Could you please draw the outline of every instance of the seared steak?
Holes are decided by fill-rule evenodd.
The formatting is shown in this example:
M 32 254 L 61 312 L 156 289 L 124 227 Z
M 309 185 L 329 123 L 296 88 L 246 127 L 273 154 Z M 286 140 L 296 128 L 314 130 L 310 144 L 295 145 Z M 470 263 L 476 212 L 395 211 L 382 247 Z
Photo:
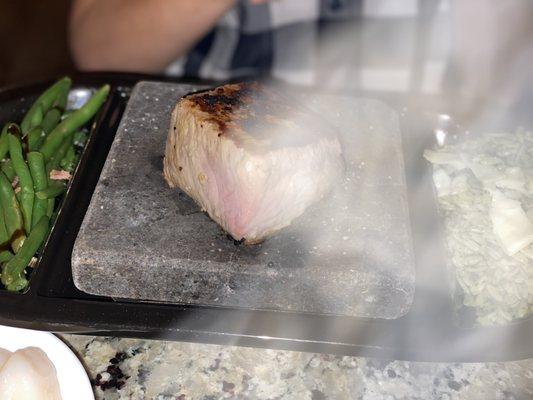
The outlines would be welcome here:
M 325 196 L 343 174 L 344 166 L 340 144 L 332 128 L 317 115 L 301 106 L 284 94 L 257 83 L 242 83 L 222 86 L 213 90 L 189 95 L 180 100 L 173 111 L 166 146 L 164 164 L 164 177 L 171 187 L 179 187 L 195 200 L 209 216 L 236 240 L 244 240 L 247 244 L 257 243 L 288 225 L 311 205 Z

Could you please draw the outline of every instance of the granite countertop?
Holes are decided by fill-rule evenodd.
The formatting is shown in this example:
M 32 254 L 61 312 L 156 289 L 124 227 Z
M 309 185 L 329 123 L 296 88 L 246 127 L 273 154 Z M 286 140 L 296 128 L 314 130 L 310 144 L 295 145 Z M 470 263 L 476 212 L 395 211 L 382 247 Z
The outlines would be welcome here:
M 477 399 L 481 400 L 498 399 L 533 399 L 533 359 L 502 363 L 472 363 L 468 364 L 409 362 L 295 352 L 212 345 L 105 337 L 62 335 L 61 337 L 82 359 L 93 383 L 96 399 L 168 400 L 263 399 L 306 399 L 313 400 L 336 399 Z

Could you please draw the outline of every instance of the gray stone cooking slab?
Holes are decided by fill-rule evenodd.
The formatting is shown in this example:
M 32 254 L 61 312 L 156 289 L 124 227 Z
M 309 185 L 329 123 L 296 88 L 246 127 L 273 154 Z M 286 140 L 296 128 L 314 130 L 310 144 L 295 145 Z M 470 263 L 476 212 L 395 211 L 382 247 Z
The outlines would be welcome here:
M 171 109 L 180 97 L 199 88 L 187 85 L 150 82 L 141 82 L 134 89 L 78 236 L 72 256 L 72 269 L 75 285 L 81 290 L 92 294 L 135 300 L 333 314 L 381 318 L 397 318 L 408 311 L 413 299 L 415 276 L 398 117 L 395 111 L 378 101 L 330 96 L 305 96 L 300 99 L 324 115 L 338 130 L 342 140 L 347 168 L 346 177 L 331 196 L 311 208 L 288 228 L 258 246 L 238 246 L 183 193 L 166 185 L 162 176 L 162 162 Z

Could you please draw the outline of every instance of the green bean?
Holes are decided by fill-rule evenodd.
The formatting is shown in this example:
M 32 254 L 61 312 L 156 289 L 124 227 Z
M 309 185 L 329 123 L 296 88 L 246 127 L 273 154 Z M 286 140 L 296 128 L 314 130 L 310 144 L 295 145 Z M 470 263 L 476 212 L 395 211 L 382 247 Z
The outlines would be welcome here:
M 65 155 L 61 161 L 60 164 L 61 169 L 65 170 L 66 171 L 71 172 L 74 170 L 77 163 L 78 157 L 76 153 L 75 149 L 73 145 L 71 145 L 68 149 L 67 153 Z
M 51 184 L 46 188 L 37 192 L 36 193 L 36 197 L 41 200 L 45 200 L 52 199 L 62 194 L 66 191 L 66 186 L 67 185 L 55 183 L 57 184 Z
M 43 110 L 42 104 L 38 104 L 34 112 L 31 117 L 29 126 L 28 131 L 35 127 L 40 126 L 43 120 L 44 115 Z
M 75 110 L 68 110 L 64 112 L 63 113 L 61 116 L 61 121 L 62 121 L 66 119 L 71 115 L 73 114 Z
M 0 251 L 0 263 L 4 263 L 10 261 L 13 257 L 15 255 L 8 250 L 2 250 L 4 251 Z
M 15 123 L 10 122 L 10 123 L 5 124 L 0 135 L 0 160 L 4 159 L 7 154 L 9 150 L 8 134 L 12 134 L 20 136 L 20 130 L 19 126 Z
M 71 88 L 69 87 L 65 90 L 60 91 L 53 105 L 53 107 L 60 109 L 61 111 L 65 111 L 67 106 L 69 90 Z
M 28 151 L 36 151 L 40 146 L 44 140 L 45 138 L 45 133 L 41 126 L 37 126 L 29 130 L 27 134 L 27 141 Z
M 8 135 L 9 143 L 9 151 L 15 172 L 19 178 L 19 184 L 21 188 L 20 201 L 24 222 L 25 233 L 29 233 L 31 229 L 32 219 L 32 213 L 35 193 L 34 193 L 33 180 L 28 167 L 24 159 L 22 151 L 22 146 L 20 141 L 15 135 Z
M 8 124 L 5 124 L 1 132 L 0 137 L 0 159 L 4 159 L 4 158 L 8 152 L 9 148 L 7 134 L 8 136 L 8 128 L 10 124 L 11 123 L 6 123 Z
M 58 108 L 54 107 L 47 112 L 44 117 L 41 126 L 46 134 L 50 133 L 58 124 L 60 122 L 61 116 L 61 110 Z
M 46 164 L 46 170 L 48 174 L 53 170 L 59 169 L 61 160 L 64 158 L 68 151 L 68 150 L 72 145 L 72 133 L 71 133 L 65 137 L 64 141 L 56 152 L 48 161 Z
M 23 218 L 13 189 L 11 184 L 7 178 L 3 173 L 0 173 L 0 203 L 4 215 L 5 223 L 8 235 L 11 241 L 11 245 L 14 251 L 17 252 L 24 241 L 25 237 L 23 229 Z
M 67 118 L 60 123 L 47 137 L 41 149 L 46 161 L 50 158 L 62 144 L 66 136 L 85 125 L 96 113 L 104 103 L 110 90 L 110 85 L 104 85 L 96 92 L 86 104 L 79 109 L 75 111 Z
M 16 175 L 16 173 L 13 167 L 11 159 L 6 159 L 8 160 L 3 161 L 0 168 L 3 173 L 7 176 L 10 182 L 14 182 L 13 181 Z
M 87 136 L 88 138 L 87 132 L 83 131 L 78 131 L 74 134 L 73 138 L 73 142 L 75 146 L 80 147 L 84 147 L 87 141 Z
M 45 168 L 44 158 L 40 152 L 28 152 L 27 157 L 28 165 L 33 179 L 34 191 L 37 192 L 44 190 L 48 187 L 48 180 Z M 36 197 L 34 201 L 32 215 L 32 226 L 33 228 L 42 216 L 46 215 L 48 206 L 48 200 Z
M 9 236 L 6 228 L 4 216 L 3 211 L 0 210 L 0 245 L 4 245 L 9 242 L 10 237 Z
M 7 290 L 14 291 L 19 291 L 27 287 L 28 282 L 25 276 L 24 271 L 29 264 L 32 258 L 38 250 L 44 241 L 49 231 L 49 219 L 44 215 L 37 223 L 20 249 L 20 251 L 8 262 L 3 266 L 2 271 L 1 282 L 6 286 Z
M 52 221 L 52 217 L 54 213 L 55 205 L 55 198 L 51 198 L 47 200 L 47 209 L 46 213 L 47 217 L 51 219 Z
M 27 132 L 31 127 L 31 121 L 38 109 L 39 105 L 42 109 L 42 112 L 45 113 L 50 109 L 56 100 L 59 95 L 65 91 L 69 91 L 71 84 L 71 79 L 66 76 L 55 83 L 43 92 L 33 104 L 30 108 L 23 119 L 21 124 L 21 128 L 23 132 Z

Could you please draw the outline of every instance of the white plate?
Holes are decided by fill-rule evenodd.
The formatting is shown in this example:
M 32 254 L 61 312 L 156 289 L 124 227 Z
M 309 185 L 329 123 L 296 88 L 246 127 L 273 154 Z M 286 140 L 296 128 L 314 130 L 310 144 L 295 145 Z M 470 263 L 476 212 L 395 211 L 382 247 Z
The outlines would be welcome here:
M 10 327 L 0 325 L 0 347 L 13 352 L 19 349 L 31 346 L 37 347 L 43 350 L 54 365 L 56 370 L 62 396 L 62 400 L 94 400 L 94 396 L 90 382 L 86 372 L 83 366 L 76 356 L 67 345 L 51 333 Z

